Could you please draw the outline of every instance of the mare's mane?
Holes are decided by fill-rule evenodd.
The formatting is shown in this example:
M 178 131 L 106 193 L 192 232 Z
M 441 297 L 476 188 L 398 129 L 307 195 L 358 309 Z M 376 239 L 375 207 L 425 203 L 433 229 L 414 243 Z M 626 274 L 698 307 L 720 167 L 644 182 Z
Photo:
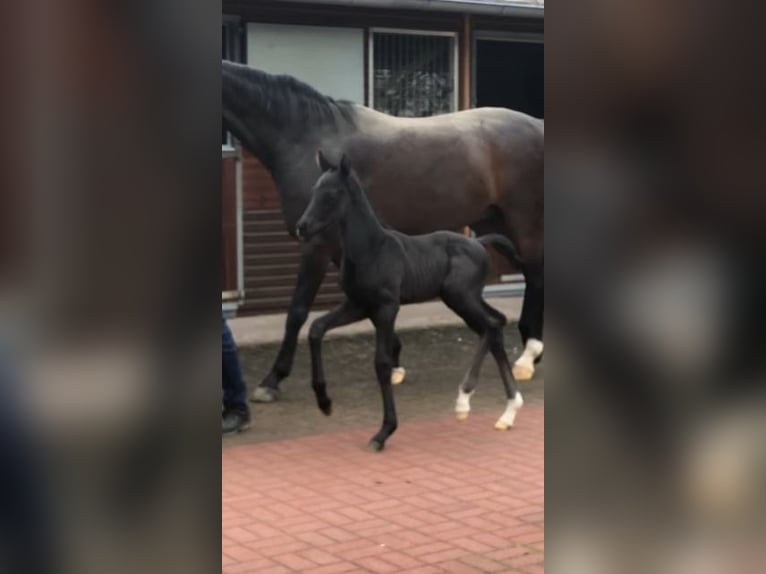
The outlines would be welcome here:
M 227 67 L 240 78 L 254 101 L 262 102 L 266 110 L 275 117 L 284 126 L 291 126 L 296 130 L 303 130 L 307 127 L 335 123 L 341 120 L 353 123 L 354 117 L 354 103 L 344 100 L 336 100 L 319 92 L 307 84 L 289 75 L 275 75 L 242 65 L 225 61 L 225 67 Z

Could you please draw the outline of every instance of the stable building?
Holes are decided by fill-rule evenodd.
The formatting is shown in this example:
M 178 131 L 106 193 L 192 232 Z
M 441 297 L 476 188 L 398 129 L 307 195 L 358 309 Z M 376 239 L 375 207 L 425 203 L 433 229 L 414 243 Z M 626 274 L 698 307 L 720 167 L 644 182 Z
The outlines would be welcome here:
M 223 0 L 222 59 L 242 62 L 272 73 L 293 75 L 333 98 L 353 101 L 393 115 L 419 117 L 483 106 L 500 106 L 519 110 L 540 118 L 544 117 L 543 0 L 326 0 L 307 2 L 288 0 Z M 222 303 L 225 310 L 238 316 L 287 311 L 298 273 L 299 245 L 286 231 L 278 196 L 269 174 L 252 154 L 234 147 L 227 133 L 222 134 L 223 277 Z M 332 265 L 317 297 L 314 308 L 330 308 L 343 298 L 337 284 L 337 272 Z M 501 270 L 488 289 L 521 292 L 524 280 L 502 260 L 496 259 Z

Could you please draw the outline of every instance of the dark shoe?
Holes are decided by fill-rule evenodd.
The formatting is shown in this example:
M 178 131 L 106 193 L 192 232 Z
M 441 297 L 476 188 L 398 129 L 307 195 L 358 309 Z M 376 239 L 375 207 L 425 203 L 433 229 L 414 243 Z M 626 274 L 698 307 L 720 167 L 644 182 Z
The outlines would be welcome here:
M 245 409 L 231 409 L 223 412 L 222 419 L 222 434 L 225 435 L 241 432 L 249 428 L 251 419 L 249 410 Z

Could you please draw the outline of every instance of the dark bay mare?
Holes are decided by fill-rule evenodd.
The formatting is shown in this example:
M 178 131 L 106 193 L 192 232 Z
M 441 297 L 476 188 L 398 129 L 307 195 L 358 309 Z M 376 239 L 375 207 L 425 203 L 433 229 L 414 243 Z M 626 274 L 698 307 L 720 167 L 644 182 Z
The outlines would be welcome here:
M 321 173 L 315 162 L 316 149 L 323 149 L 327 157 L 336 161 L 345 153 L 368 194 L 375 212 L 390 226 L 409 235 L 444 229 L 457 230 L 469 224 L 477 234 L 498 233 L 511 239 L 523 261 L 526 290 L 518 329 L 527 348 L 512 368 L 518 380 L 532 378 L 535 361 L 542 354 L 543 306 L 543 266 L 544 122 L 519 112 L 501 108 L 481 108 L 426 118 L 396 118 L 359 105 L 333 100 L 292 77 L 272 75 L 246 66 L 222 62 L 222 113 L 224 126 L 267 167 L 276 183 L 289 233 L 295 235 L 295 225 L 309 203 L 311 188 Z M 254 394 L 255 399 L 267 402 L 275 399 L 280 381 L 290 373 L 300 328 L 304 323 L 331 260 L 340 264 L 340 246 L 337 226 L 331 226 L 302 245 L 302 256 L 297 283 L 287 316 L 284 340 L 273 367 Z
M 314 187 L 310 203 L 297 224 L 297 235 L 307 241 L 331 226 L 338 228 L 342 250 L 339 280 L 347 298 L 340 306 L 315 321 L 311 328 L 312 384 L 319 408 L 327 415 L 331 414 L 332 403 L 327 393 L 321 358 L 321 339 L 328 330 L 369 318 L 374 325 L 376 336 L 375 369 L 383 398 L 384 414 L 381 430 L 369 441 L 375 451 L 383 450 L 386 441 L 398 426 L 392 387 L 392 373 L 400 345 L 396 343 L 395 322 L 401 303 L 421 302 L 440 297 L 480 338 L 476 356 L 459 389 L 456 410 L 459 420 L 467 418 L 480 367 L 487 352 L 491 352 L 496 362 L 506 391 L 507 403 L 506 410 L 494 426 L 504 431 L 512 426 L 523 401 L 515 382 L 503 343 L 503 329 L 506 317 L 483 300 L 482 291 L 490 266 L 490 259 L 483 244 L 499 247 L 514 260 L 516 256 L 514 245 L 503 235 L 493 234 L 474 239 L 449 231 L 439 231 L 423 235 L 410 236 L 383 226 L 377 218 L 360 183 L 343 155 L 338 166 L 331 165 L 320 151 L 316 158 L 322 173 Z

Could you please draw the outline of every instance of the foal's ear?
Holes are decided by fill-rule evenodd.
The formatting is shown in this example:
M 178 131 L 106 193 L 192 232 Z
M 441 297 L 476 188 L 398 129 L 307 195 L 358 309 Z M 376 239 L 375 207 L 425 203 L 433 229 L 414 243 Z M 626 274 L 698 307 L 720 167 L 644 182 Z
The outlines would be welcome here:
M 341 158 L 339 166 L 339 170 L 341 174 L 343 177 L 347 177 L 349 175 L 350 169 L 348 161 L 346 155 L 344 154 Z
M 321 171 L 324 172 L 328 171 L 334 167 L 330 163 L 326 158 L 320 149 L 317 150 L 316 159 L 317 164 Z

